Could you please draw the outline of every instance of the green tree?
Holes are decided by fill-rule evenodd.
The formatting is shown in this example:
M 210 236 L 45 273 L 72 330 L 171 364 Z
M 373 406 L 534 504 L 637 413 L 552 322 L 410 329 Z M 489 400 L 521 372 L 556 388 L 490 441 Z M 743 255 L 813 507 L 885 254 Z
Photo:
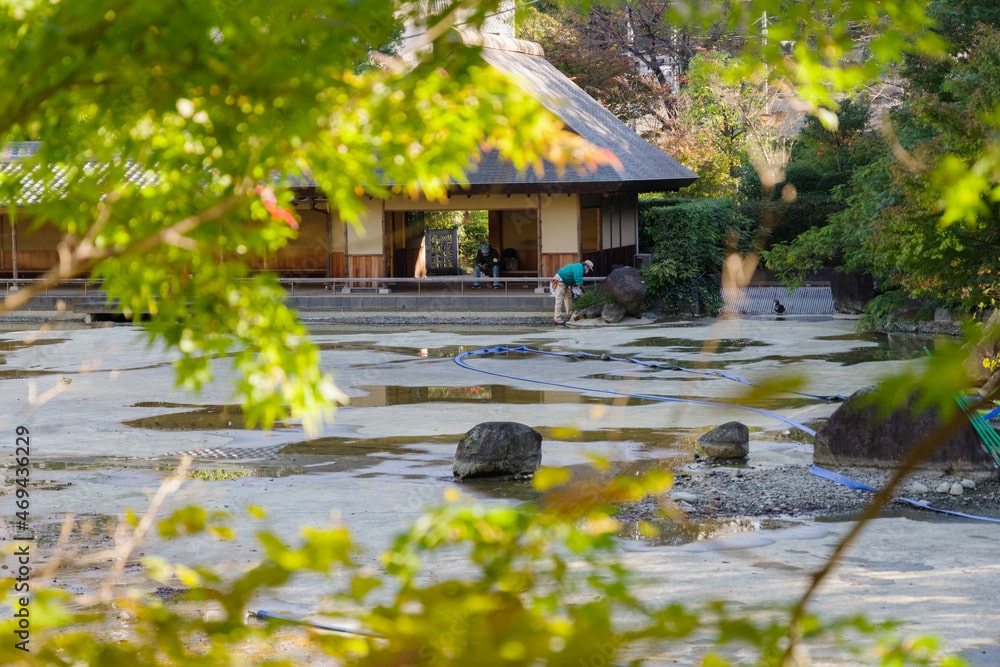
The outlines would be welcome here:
M 996 113 L 1000 106 L 1000 31 L 982 26 L 967 39 L 964 58 L 956 60 L 935 91 L 911 90 L 905 109 L 893 116 L 898 135 L 895 152 L 885 147 L 879 160 L 856 172 L 844 194 L 847 209 L 833 216 L 829 228 L 811 230 L 784 246 L 773 248 L 767 256 L 767 263 L 790 277 L 823 264 L 864 271 L 878 277 L 883 290 L 969 314 L 995 309 L 998 302 L 996 277 L 1000 269 L 1000 237 L 997 232 L 999 209 L 986 195 L 995 176 L 989 166 L 997 145 Z
M 686 84 L 679 96 L 677 119 L 660 141 L 666 150 L 676 144 L 680 149 L 679 156 L 689 160 L 704 182 L 696 184 L 691 190 L 710 196 L 735 196 L 737 181 L 733 178 L 740 173 L 743 164 L 750 161 L 761 178 L 767 180 L 769 192 L 781 178 L 796 138 L 797 115 L 783 104 L 777 88 L 748 80 L 733 80 L 727 75 L 736 60 L 722 52 L 707 52 L 692 58 L 686 78 Z
M 835 128 L 827 128 L 814 116 L 807 117 L 797 136 L 782 180 L 769 190 L 765 189 L 756 171 L 746 168 L 740 183 L 739 211 L 754 220 L 762 231 L 761 250 L 771 250 L 774 245 L 793 242 L 804 233 L 826 226 L 831 216 L 846 207 L 837 194 L 836 188 L 847 183 L 854 171 L 882 155 L 884 143 L 870 125 L 871 106 L 861 99 L 844 101 L 838 114 L 839 122 Z M 770 268 L 776 268 L 780 250 L 762 254 Z M 790 279 L 789 273 L 783 270 L 782 275 Z
M 295 234 L 297 220 L 287 207 L 291 183 L 314 182 L 329 198 L 331 209 L 350 222 L 361 210 L 359 194 L 421 193 L 439 199 L 450 181 L 462 182 L 473 157 L 485 146 L 497 148 L 522 169 L 544 156 L 581 165 L 589 148 L 477 57 L 477 50 L 440 37 L 459 21 L 475 25 L 499 3 L 458 0 L 434 4 L 438 13 L 422 18 L 393 0 L 293 0 L 277 5 L 267 0 L 211 0 L 182 4 L 89 0 L 76 2 L 0 2 L 0 33 L 5 41 L 0 70 L 6 84 L 0 95 L 0 142 L 40 140 L 40 150 L 0 174 L 0 197 L 14 216 L 17 205 L 39 225 L 54 225 L 63 236 L 59 262 L 40 282 L 4 299 L 3 310 L 15 309 L 43 289 L 62 280 L 88 274 L 101 281 L 109 299 L 131 317 L 150 312 L 149 335 L 179 350 L 178 383 L 197 390 L 210 376 L 212 359 L 231 357 L 240 376 L 236 396 L 245 403 L 250 422 L 268 426 L 291 413 L 299 418 L 314 433 L 337 394 L 273 275 L 250 275 L 246 258 L 273 252 Z M 416 21 L 437 44 L 408 64 L 392 56 L 405 21 Z
M 872 106 L 866 95 L 844 100 L 838 112 L 838 122 L 836 128 L 827 128 L 814 116 L 806 117 L 791 156 L 791 163 L 809 166 L 829 177 L 839 176 L 845 179 L 855 168 L 869 163 L 879 156 L 882 143 L 872 124 Z M 817 185 L 821 189 L 829 190 L 832 185 Z
M 684 192 L 709 196 L 735 196 L 737 183 L 733 177 L 745 159 L 746 123 L 743 112 L 736 103 L 741 92 L 722 83 L 720 73 L 725 69 L 727 56 L 719 53 L 705 53 L 692 59 L 687 75 L 686 84 L 678 95 L 676 119 L 668 131 L 659 137 L 664 150 L 675 150 L 678 159 L 699 174 L 699 181 Z
M 945 41 L 949 58 L 945 59 L 929 57 L 919 53 L 908 54 L 902 72 L 904 78 L 913 89 L 928 91 L 942 91 L 942 85 L 950 70 L 954 58 L 960 57 L 973 38 L 976 26 L 980 24 L 996 27 L 1000 25 L 1000 7 L 990 0 L 934 0 L 927 5 L 927 15 L 934 21 L 933 32 L 938 35 Z
M 587 14 L 555 6 L 550 4 L 541 8 L 530 7 L 518 27 L 518 34 L 523 38 L 538 42 L 544 48 L 547 60 L 624 122 L 632 124 L 638 119 L 649 114 L 661 113 L 665 98 L 669 98 L 669 88 L 652 76 L 640 74 L 637 60 L 631 56 L 628 42 L 621 32 L 611 28 L 619 24 L 609 12 L 596 10 Z

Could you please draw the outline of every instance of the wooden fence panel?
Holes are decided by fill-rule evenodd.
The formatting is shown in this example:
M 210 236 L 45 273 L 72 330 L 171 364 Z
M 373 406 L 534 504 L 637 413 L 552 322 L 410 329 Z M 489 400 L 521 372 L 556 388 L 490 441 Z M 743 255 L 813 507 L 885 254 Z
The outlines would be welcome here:
M 385 277 L 384 268 L 384 259 L 382 255 L 348 255 L 349 277 L 354 278 L 372 278 Z M 364 281 L 352 282 L 351 287 L 370 287 L 375 284 L 372 280 Z
M 579 255 L 575 253 L 543 253 L 542 259 L 543 269 L 541 276 L 551 278 L 561 268 L 567 264 L 580 261 Z

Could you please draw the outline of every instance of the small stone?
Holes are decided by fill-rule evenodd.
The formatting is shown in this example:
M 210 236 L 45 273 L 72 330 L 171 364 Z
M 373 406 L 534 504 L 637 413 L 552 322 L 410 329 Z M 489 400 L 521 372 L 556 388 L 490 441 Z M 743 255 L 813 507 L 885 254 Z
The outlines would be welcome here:
M 949 490 L 949 494 L 954 496 L 958 496 L 962 495 L 964 489 L 961 483 L 956 482 L 952 484 Z
M 909 488 L 911 493 L 919 495 L 920 494 L 924 494 L 930 491 L 930 488 L 924 484 L 920 482 L 913 482 Z
M 698 498 L 697 494 L 681 491 L 675 491 L 670 494 L 671 499 L 677 502 L 681 502 L 692 503 L 697 502 Z
M 937 486 L 935 490 L 938 493 L 949 493 L 952 485 L 948 482 L 943 482 Z
M 697 444 L 704 456 L 716 459 L 742 459 L 747 457 L 749 450 L 749 431 L 747 426 L 739 422 L 733 421 L 722 425 L 713 429 L 699 438 Z
M 976 488 L 976 484 L 974 480 L 968 479 L 964 479 L 960 482 L 963 488 L 971 490 Z

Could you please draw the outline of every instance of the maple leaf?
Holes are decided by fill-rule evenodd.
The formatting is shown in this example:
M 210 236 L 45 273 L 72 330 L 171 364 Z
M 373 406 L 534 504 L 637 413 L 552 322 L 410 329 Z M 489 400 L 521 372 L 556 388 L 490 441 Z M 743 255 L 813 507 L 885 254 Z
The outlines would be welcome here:
M 256 187 L 256 191 L 260 197 L 263 204 L 273 219 L 284 221 L 288 226 L 297 231 L 299 229 L 299 225 L 292 212 L 278 205 L 276 195 L 271 187 L 261 185 Z

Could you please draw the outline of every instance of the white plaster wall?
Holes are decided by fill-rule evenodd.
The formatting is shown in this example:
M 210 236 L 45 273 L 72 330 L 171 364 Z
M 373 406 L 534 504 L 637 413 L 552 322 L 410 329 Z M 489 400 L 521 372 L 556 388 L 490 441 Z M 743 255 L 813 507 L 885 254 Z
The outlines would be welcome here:
M 542 253 L 578 253 L 580 249 L 580 204 L 578 195 L 542 195 L 541 200 L 541 231 Z
M 364 212 L 360 219 L 360 224 L 347 224 L 347 241 L 348 251 L 353 255 L 383 254 L 383 201 L 376 198 L 369 199 L 365 197 L 364 204 Z

